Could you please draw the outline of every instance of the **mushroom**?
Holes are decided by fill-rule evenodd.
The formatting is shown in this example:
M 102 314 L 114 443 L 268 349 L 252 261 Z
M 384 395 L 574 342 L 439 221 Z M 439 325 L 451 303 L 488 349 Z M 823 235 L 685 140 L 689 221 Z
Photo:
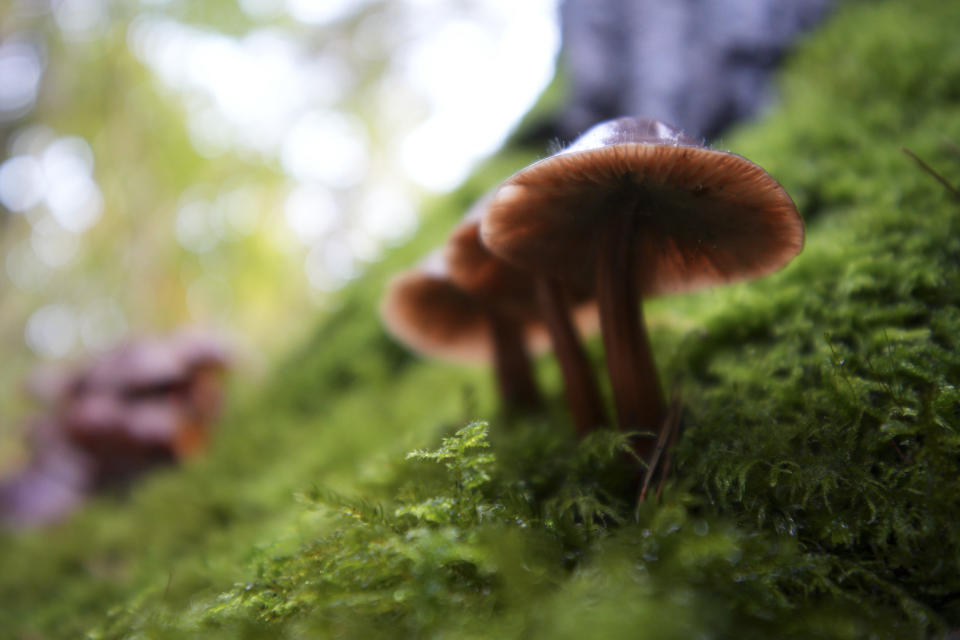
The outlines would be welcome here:
M 180 358 L 163 340 L 156 338 L 144 338 L 123 345 L 103 354 L 82 371 L 74 384 L 63 416 L 67 433 L 77 444 L 96 448 L 105 447 L 111 451 L 144 447 L 164 449 L 174 439 L 178 424 L 173 411 L 167 412 L 171 419 L 165 421 L 165 429 L 158 429 L 152 416 L 150 427 L 143 431 L 151 436 L 143 439 L 137 428 L 137 407 L 157 403 L 165 404 L 171 401 L 178 405 L 186 385 L 186 368 Z
M 561 369 L 566 395 L 577 432 L 582 436 L 606 422 L 603 405 L 589 361 L 571 317 L 571 303 L 581 306 L 577 317 L 584 325 L 596 317 L 595 305 L 585 304 L 591 297 L 589 286 L 572 291 L 553 278 L 520 270 L 491 253 L 481 241 L 479 234 L 480 221 L 490 200 L 488 195 L 472 207 L 451 234 L 444 251 L 449 277 L 458 288 L 483 301 L 486 306 L 500 308 L 517 317 L 534 318 L 545 326 Z
M 534 409 L 541 405 L 541 397 L 534 379 L 530 355 L 530 349 L 542 349 L 545 345 L 542 332 L 530 325 L 527 318 L 519 317 L 509 309 L 497 306 L 463 291 L 452 282 L 441 252 L 435 251 L 429 255 L 415 268 L 394 277 L 389 283 L 380 311 L 387 330 L 402 343 L 425 355 L 461 362 L 493 361 L 496 377 L 502 398 L 507 410 Z
M 570 284 L 593 279 L 607 361 L 620 429 L 660 430 L 665 407 L 640 309 L 641 297 L 691 290 L 713 284 L 761 276 L 782 267 L 803 248 L 804 224 L 787 192 L 760 167 L 736 154 L 704 148 L 675 128 L 654 119 L 629 117 L 608 121 L 592 127 L 567 148 L 516 173 L 495 191 L 481 225 L 481 238 L 493 253 L 526 270 L 555 276 Z M 654 440 L 648 440 L 636 447 L 642 456 L 648 457 Z
M 97 484 L 107 485 L 126 480 L 155 465 L 171 463 L 195 454 L 206 448 L 212 423 L 219 411 L 221 400 L 221 377 L 229 359 L 227 348 L 212 336 L 193 331 L 183 331 L 170 338 L 145 338 L 131 341 L 102 355 L 77 374 L 69 387 L 60 415 L 65 433 L 76 447 L 96 461 Z

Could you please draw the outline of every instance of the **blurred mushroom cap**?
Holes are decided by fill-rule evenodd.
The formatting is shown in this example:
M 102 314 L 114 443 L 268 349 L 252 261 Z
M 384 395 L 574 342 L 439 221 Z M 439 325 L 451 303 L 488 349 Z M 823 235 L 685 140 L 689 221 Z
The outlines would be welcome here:
M 188 370 L 181 356 L 169 341 L 155 337 L 144 337 L 128 342 L 95 358 L 82 374 L 82 384 L 88 388 L 111 389 L 123 392 L 147 389 L 176 383 L 185 379 Z
M 488 362 L 494 356 L 489 318 L 489 310 L 481 299 L 465 292 L 451 281 L 441 252 L 434 252 L 422 261 L 419 266 L 394 277 L 389 283 L 380 310 L 381 316 L 388 331 L 401 342 L 418 352 L 433 357 L 464 362 Z M 546 348 L 546 331 L 530 318 L 515 318 L 523 323 L 528 347 L 535 352 Z
M 183 365 L 190 369 L 207 367 L 216 368 L 225 368 L 230 365 L 232 358 L 228 341 L 216 333 L 211 331 L 192 327 L 182 329 L 173 334 L 169 339 L 172 349 Z

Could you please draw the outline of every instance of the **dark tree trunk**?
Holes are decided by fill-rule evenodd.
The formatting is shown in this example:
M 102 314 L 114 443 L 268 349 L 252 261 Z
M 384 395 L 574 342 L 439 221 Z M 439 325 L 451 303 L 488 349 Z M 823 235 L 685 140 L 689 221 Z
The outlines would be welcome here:
M 571 89 L 566 105 L 552 120 L 530 134 L 529 138 L 558 138 L 564 143 L 599 121 L 627 115 L 652 116 L 679 127 L 694 137 L 712 139 L 735 122 L 754 116 L 771 98 L 770 75 L 794 42 L 826 16 L 834 0 L 564 0 L 560 10 L 563 43 L 562 58 Z

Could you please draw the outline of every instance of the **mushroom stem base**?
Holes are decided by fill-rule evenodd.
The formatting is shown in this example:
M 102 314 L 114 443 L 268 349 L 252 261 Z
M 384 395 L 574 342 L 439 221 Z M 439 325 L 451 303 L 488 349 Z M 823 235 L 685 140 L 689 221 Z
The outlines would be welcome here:
M 602 336 L 620 430 L 637 430 L 658 433 L 663 422 L 665 411 L 664 402 L 643 319 L 637 277 L 635 234 L 630 215 L 613 217 L 607 224 L 598 247 L 596 278 L 596 289 Z M 635 447 L 638 453 L 646 460 L 655 446 L 656 438 L 642 438 Z
M 539 275 L 535 281 L 537 300 L 543 319 L 547 327 L 555 354 L 560 365 L 567 399 L 578 436 L 583 437 L 607 422 L 603 404 L 590 363 L 579 336 L 571 320 L 570 311 L 562 286 L 555 279 Z
M 526 347 L 522 324 L 497 313 L 490 313 L 489 318 L 495 374 L 505 410 L 534 410 L 542 407 L 542 399 L 534 377 L 531 359 Z

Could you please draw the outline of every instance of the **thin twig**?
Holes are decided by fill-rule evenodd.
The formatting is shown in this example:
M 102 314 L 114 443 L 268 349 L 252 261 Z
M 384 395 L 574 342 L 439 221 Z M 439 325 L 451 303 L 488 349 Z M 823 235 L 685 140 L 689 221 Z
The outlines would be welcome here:
M 656 469 L 661 455 L 664 450 L 669 434 L 669 422 L 667 422 L 661 431 L 654 451 L 649 462 L 644 476 L 644 480 L 638 498 L 638 503 L 643 502 Z
M 656 446 L 647 468 L 637 501 L 637 506 L 644 501 L 651 482 L 658 468 L 659 461 L 668 444 L 672 443 L 679 423 L 680 405 L 679 394 L 675 393 L 660 432 Z M 664 465 L 664 469 L 660 475 L 661 479 L 665 478 L 665 473 L 669 468 L 670 460 L 672 456 L 668 454 Z M 662 481 L 656 495 L 659 497 L 662 486 Z
M 671 434 L 667 447 L 666 453 L 656 493 L 656 499 L 660 499 L 665 483 L 670 471 L 674 449 L 678 438 L 683 426 L 680 421 L 681 411 L 679 393 L 675 393 L 671 408 L 671 412 L 673 419 L 673 424 L 670 429 Z
M 919 166 L 930 174 L 948 190 L 954 198 L 960 201 L 960 191 L 929 165 L 912 151 L 905 147 L 901 147 L 901 150 L 915 161 Z

